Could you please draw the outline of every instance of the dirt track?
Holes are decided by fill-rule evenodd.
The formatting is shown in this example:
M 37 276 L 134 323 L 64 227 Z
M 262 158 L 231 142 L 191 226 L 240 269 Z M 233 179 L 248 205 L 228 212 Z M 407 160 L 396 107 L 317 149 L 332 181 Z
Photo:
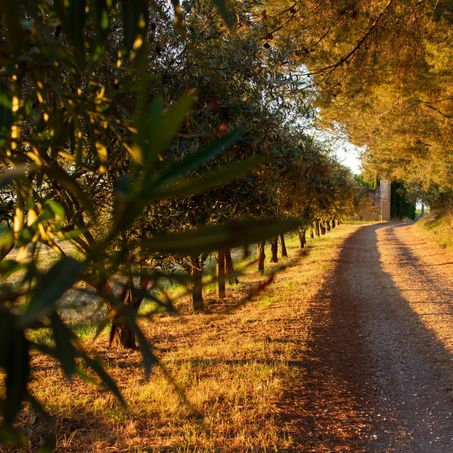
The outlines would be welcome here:
M 299 429 L 293 430 L 300 451 L 449 452 L 453 451 L 453 267 L 437 249 L 416 236 L 403 224 L 390 223 L 364 226 L 351 235 L 343 245 L 336 268 L 312 305 L 309 356 L 303 360 L 300 385 L 287 399 L 303 408 L 298 411 Z

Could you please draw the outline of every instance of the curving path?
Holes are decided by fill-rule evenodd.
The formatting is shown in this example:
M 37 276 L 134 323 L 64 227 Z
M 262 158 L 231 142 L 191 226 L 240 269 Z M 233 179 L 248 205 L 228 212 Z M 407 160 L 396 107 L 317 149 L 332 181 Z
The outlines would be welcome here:
M 299 397 L 303 402 L 304 427 L 300 429 L 299 451 L 328 451 L 411 452 L 436 453 L 453 451 L 453 267 L 439 251 L 413 235 L 407 225 L 395 223 L 365 225 L 344 241 L 336 268 L 313 303 L 309 352 L 302 367 Z

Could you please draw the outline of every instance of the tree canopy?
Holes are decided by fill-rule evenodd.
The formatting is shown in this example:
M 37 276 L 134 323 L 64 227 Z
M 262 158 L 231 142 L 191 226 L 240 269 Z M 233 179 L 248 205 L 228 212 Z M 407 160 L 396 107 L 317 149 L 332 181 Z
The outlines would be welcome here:
M 270 43 L 283 43 L 290 51 L 294 64 L 303 64 L 316 83 L 320 113 L 317 121 L 325 127 L 330 127 L 333 121 L 344 124 L 349 136 L 355 144 L 367 146 L 362 159 L 364 170 L 372 178 L 377 176 L 404 181 L 415 191 L 436 203 L 436 194 L 440 195 L 439 204 L 450 198 L 453 181 L 452 167 L 452 115 L 453 111 L 452 82 L 452 52 L 451 48 L 453 11 L 451 1 L 439 1 L 393 0 L 324 2 L 315 0 L 301 3 L 274 1 L 256 7 L 267 24 L 267 38 Z

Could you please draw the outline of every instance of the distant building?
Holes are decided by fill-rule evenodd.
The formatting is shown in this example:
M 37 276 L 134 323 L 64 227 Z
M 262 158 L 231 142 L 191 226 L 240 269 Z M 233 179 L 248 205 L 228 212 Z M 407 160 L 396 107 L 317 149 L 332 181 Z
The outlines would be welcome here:
M 390 181 L 381 179 L 378 187 L 374 189 L 369 188 L 357 208 L 355 219 L 359 220 L 368 220 L 387 221 L 391 220 L 391 211 L 392 185 Z
M 391 182 L 381 178 L 378 192 L 380 211 L 380 220 L 385 221 L 391 221 Z

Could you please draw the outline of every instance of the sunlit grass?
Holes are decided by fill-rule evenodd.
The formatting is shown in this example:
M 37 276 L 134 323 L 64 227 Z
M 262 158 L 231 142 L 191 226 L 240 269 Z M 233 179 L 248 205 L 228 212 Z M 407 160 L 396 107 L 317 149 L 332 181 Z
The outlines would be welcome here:
M 428 237 L 449 252 L 453 252 L 453 212 L 442 212 L 435 212 L 419 220 L 415 225 L 415 230 L 418 234 L 422 234 L 426 237 Z
M 34 374 L 31 390 L 49 412 L 55 416 L 60 448 L 77 451 L 160 449 L 167 448 L 173 451 L 258 450 L 277 451 L 291 448 L 291 437 L 285 430 L 279 418 L 279 406 L 284 394 L 299 377 L 292 363 L 303 355 L 309 327 L 308 309 L 329 271 L 336 264 L 332 259 L 344 238 L 359 227 L 355 225 L 343 225 L 324 236 L 309 241 L 308 253 L 301 257 L 297 236 L 287 237 L 288 258 L 280 259 L 277 265 L 268 263 L 270 253 L 266 250 L 267 272 L 282 264 L 291 264 L 285 271 L 277 275 L 275 282 L 251 301 L 227 314 L 213 311 L 202 314 L 192 314 L 187 310 L 180 316 L 161 315 L 151 321 L 144 319 L 139 322 L 176 387 L 172 384 L 159 366 L 154 367 L 150 381 L 145 380 L 139 351 L 112 351 L 108 349 L 106 336 L 102 337 L 95 343 L 91 342 L 96 326 L 95 318 L 84 318 L 71 311 L 67 319 L 87 348 L 101 357 L 107 370 L 117 382 L 129 406 L 123 408 L 107 390 L 94 387 L 77 377 L 68 383 L 50 359 L 37 356 L 33 358 Z M 239 285 L 227 286 L 227 305 L 244 296 L 249 287 L 264 279 L 256 271 L 256 265 L 246 266 L 254 259 L 252 255 L 235 267 L 243 269 Z M 29 415 L 24 415 L 21 423 L 33 440 L 50 428 L 29 426 Z M 205 288 L 206 300 L 215 299 L 215 286 Z M 165 289 L 172 294 L 182 290 L 175 285 Z M 42 340 L 51 341 L 44 330 L 40 334 Z M 184 297 L 179 302 L 190 306 L 190 298 Z M 143 309 L 152 309 L 152 302 L 147 302 Z

